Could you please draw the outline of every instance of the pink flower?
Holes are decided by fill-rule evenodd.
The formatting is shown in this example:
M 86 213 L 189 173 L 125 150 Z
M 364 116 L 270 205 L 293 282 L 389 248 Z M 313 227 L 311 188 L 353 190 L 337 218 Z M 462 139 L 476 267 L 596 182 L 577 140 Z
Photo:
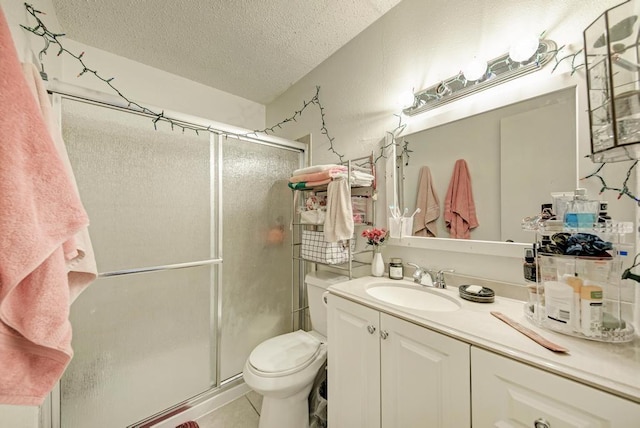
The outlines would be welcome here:
M 388 232 L 384 229 L 380 229 L 374 228 L 365 230 L 361 234 L 362 237 L 366 238 L 367 244 L 375 247 L 382 246 L 384 243 Z

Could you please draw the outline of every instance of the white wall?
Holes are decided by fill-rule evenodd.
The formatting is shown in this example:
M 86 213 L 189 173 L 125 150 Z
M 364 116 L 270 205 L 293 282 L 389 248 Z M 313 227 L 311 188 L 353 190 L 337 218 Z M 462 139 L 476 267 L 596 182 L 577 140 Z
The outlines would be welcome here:
M 442 1 L 404 0 L 303 78 L 267 107 L 267 124 L 276 123 L 313 95 L 316 85 L 321 85 L 320 99 L 325 109 L 325 121 L 330 134 L 335 138 L 334 147 L 347 157 L 359 156 L 378 149 L 386 133 L 397 126 L 398 118 L 393 116 L 402 110 L 397 98 L 405 91 L 423 89 L 456 74 L 464 64 L 475 56 L 490 59 L 507 52 L 512 41 L 525 34 L 539 35 L 546 30 L 545 37 L 567 46 L 560 56 L 582 48 L 582 31 L 608 8 L 619 4 L 620 0 L 458 0 L 454 2 Z M 386 247 L 384 251 L 385 258 L 395 255 L 426 266 L 455 268 L 459 272 L 523 284 L 520 256 L 500 258 L 413 248 Z M 292 139 L 312 132 L 314 163 L 336 162 L 337 158 L 328 149 L 327 139 L 321 134 L 318 111 L 309 111 L 296 122 L 285 127 L 279 134 Z M 453 110 L 505 95 L 503 91 L 517 89 L 518 85 L 532 85 L 539 79 L 551 78 L 552 64 L 537 73 L 443 107 L 439 111 Z M 602 198 L 610 201 L 610 212 L 623 213 L 625 218 L 633 219 L 634 205 L 630 199 L 616 200 L 617 194 L 609 192 Z M 620 185 L 629 163 L 606 167 L 620 170 L 611 183 Z M 378 226 L 384 225 L 386 201 L 383 194 L 378 207 Z M 581 177 L 596 168 L 589 160 L 579 160 Z M 598 192 L 599 184 L 593 180 L 583 183 L 594 197 Z M 428 123 L 437 116 L 437 111 L 430 116 L 426 113 L 411 119 Z M 560 66 L 553 76 L 567 74 L 568 66 Z M 379 182 L 379 190 L 384 194 L 384 183 Z M 378 171 L 383 173 L 383 162 L 379 162 Z M 581 141 L 581 151 L 589 143 Z M 410 119 L 405 117 L 403 122 L 411 124 Z M 575 77 L 584 79 L 584 72 Z

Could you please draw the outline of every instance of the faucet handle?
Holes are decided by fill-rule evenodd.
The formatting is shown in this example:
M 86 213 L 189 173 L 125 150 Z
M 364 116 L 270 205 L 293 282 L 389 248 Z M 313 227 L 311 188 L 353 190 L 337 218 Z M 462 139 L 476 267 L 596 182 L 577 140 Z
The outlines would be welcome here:
M 424 271 L 423 270 L 419 265 L 412 263 L 407 263 L 408 266 L 413 267 L 414 267 L 413 278 L 415 282 L 420 283 L 423 275 L 424 275 Z
M 452 273 L 456 271 L 453 269 L 442 269 L 437 272 L 436 281 L 439 288 L 446 288 L 446 284 L 444 274 L 445 273 L 447 272 Z

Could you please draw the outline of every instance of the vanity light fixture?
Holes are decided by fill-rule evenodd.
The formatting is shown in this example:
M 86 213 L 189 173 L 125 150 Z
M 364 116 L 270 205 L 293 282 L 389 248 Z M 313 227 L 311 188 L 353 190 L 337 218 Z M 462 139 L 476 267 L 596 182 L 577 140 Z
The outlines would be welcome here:
M 415 93 L 413 105 L 402 110 L 405 115 L 412 116 L 435 108 L 524 75 L 537 71 L 546 65 L 557 53 L 557 44 L 550 40 L 537 40 L 537 47 L 526 58 L 527 52 L 526 44 L 512 50 L 516 58 L 512 58 L 509 53 L 504 54 L 485 63 L 478 60 L 474 60 L 458 74 L 428 88 Z
M 537 51 L 539 44 L 539 38 L 533 36 L 529 36 L 517 41 L 511 47 L 509 51 L 509 55 L 510 59 L 516 62 L 525 62 L 530 60 Z
M 479 60 L 475 58 L 467 64 L 461 71 L 465 79 L 470 82 L 475 81 L 481 80 L 486 76 L 487 70 L 487 62 Z

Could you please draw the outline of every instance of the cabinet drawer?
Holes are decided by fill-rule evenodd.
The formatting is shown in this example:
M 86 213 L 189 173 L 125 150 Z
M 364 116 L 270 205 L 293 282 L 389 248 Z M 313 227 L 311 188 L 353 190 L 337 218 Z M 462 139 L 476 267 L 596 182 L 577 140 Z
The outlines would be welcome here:
M 640 426 L 640 404 L 635 403 L 541 370 L 477 348 L 472 347 L 471 355 L 472 379 L 472 427 L 522 427 L 553 428 L 577 427 L 588 428 L 628 428 Z

